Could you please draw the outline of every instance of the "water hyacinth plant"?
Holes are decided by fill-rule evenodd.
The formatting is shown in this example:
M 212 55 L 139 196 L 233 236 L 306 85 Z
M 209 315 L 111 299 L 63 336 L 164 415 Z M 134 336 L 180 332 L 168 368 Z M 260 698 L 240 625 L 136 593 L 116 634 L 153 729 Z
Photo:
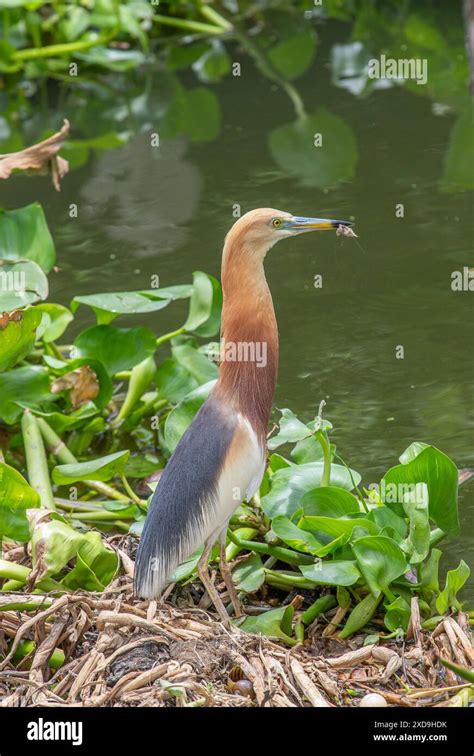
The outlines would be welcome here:
M 106 538 L 115 532 L 139 535 L 155 479 L 214 384 L 217 374 L 211 340 L 219 333 L 222 296 L 219 281 L 198 270 L 189 284 L 137 291 L 109 292 L 75 297 L 68 307 L 47 300 L 47 276 L 55 262 L 55 247 L 39 204 L 13 211 L 4 211 L 0 234 L 0 253 L 4 286 L 0 292 L 0 410 L 3 453 L 0 465 L 0 536 L 6 550 L 28 543 L 32 561 L 27 565 L 0 559 L 3 607 L 14 606 L 17 596 L 8 601 L 8 592 L 24 589 L 30 592 L 85 590 L 101 591 L 120 570 L 118 555 Z M 281 410 L 277 430 L 268 438 L 268 466 L 258 495 L 241 505 L 231 520 L 227 549 L 238 590 L 250 605 L 261 597 L 276 596 L 280 607 L 238 621 L 242 630 L 260 633 L 292 645 L 304 638 L 306 628 L 320 615 L 336 607 L 334 629 L 342 640 L 370 626 L 373 618 L 382 617 L 384 637 L 406 633 L 410 621 L 412 599 L 416 596 L 423 622 L 430 626 L 437 617 L 461 607 L 458 595 L 469 576 L 469 568 L 463 560 L 441 580 L 438 573 L 441 539 L 459 532 L 457 497 L 459 473 L 454 462 L 439 449 L 421 442 L 412 443 L 376 485 L 364 488 L 360 474 L 346 464 L 331 441 L 332 425 L 323 416 L 323 401 L 316 419 L 305 424 L 289 409 Z M 133 314 L 139 323 L 140 314 L 158 312 L 178 299 L 190 302 L 184 324 L 163 335 L 143 326 L 121 327 L 120 317 Z M 70 344 L 67 336 L 80 308 L 87 308 L 97 322 L 79 332 Z M 179 584 L 195 580 L 199 550 L 172 577 Z M 299 613 L 282 601 L 298 591 L 307 598 Z
M 141 720 L 152 707 L 322 707 L 326 721 L 342 707 L 400 706 L 400 716 L 429 725 L 425 707 L 468 707 L 474 696 L 469 533 L 473 467 L 469 453 L 469 282 L 473 272 L 465 255 L 472 171 L 472 53 L 466 44 L 473 19 L 473 2 L 435 3 L 430 0 L 185 0 L 0 0 L 0 276 L 0 708 L 57 707 L 102 707 L 101 716 L 120 711 L 119 727 L 100 728 L 110 748 L 129 707 Z M 237 599 L 216 544 L 209 556 L 209 583 L 204 583 L 200 548 L 178 565 L 163 593 L 141 591 L 137 552 L 155 487 L 162 502 L 171 470 L 174 476 L 170 512 L 200 478 L 199 464 L 211 458 L 201 429 L 191 460 L 170 464 L 171 455 L 217 382 L 220 363 L 236 361 L 230 328 L 220 342 L 222 292 L 218 277 L 218 245 L 226 229 L 250 208 L 268 204 L 354 223 L 359 239 L 347 239 L 351 225 L 278 251 L 267 267 L 280 327 L 280 374 L 267 436 L 264 477 L 256 494 L 242 501 L 239 485 L 231 491 L 236 504 L 224 544 Z M 253 326 L 252 281 L 233 291 L 244 320 Z M 443 708 L 436 730 L 413 736 L 459 743 L 459 727 L 442 732 Z M 251 361 L 264 366 L 270 342 L 267 329 L 257 340 Z M 348 728 L 351 746 L 358 735 L 373 739 L 370 727 Z M 20 730 L 11 723 L 2 730 L 5 748 Z M 255 461 L 251 453 L 236 465 L 239 474 Z M 247 388 L 255 407 L 260 377 Z M 264 448 L 267 414 L 258 434 Z M 176 536 L 186 516 L 171 522 Z

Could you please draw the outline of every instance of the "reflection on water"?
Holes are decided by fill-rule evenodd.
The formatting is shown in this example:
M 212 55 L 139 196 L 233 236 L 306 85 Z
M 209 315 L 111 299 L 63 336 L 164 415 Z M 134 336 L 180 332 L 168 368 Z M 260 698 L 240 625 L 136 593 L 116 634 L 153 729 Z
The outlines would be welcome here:
M 115 243 L 125 244 L 138 257 L 155 256 L 157 252 L 157 239 L 161 240 L 158 253 L 163 254 L 177 249 L 185 242 L 187 234 L 186 226 L 196 213 L 201 193 L 201 180 L 199 169 L 186 159 L 187 144 L 183 139 L 166 141 L 166 149 L 150 150 L 150 135 L 139 135 L 120 151 L 109 151 L 100 154 L 95 162 L 92 177 L 86 180 L 81 188 L 79 203 L 84 209 L 85 222 L 91 226 L 99 225 L 104 233 Z M 137 236 L 137 224 L 141 230 Z
M 286 71 L 294 92 L 285 91 L 263 70 L 260 58 L 236 42 L 214 52 L 242 62 L 242 77 L 225 76 L 203 86 L 189 70 L 161 73 L 157 66 L 134 74 L 127 89 L 115 93 L 92 90 L 89 111 L 80 95 L 51 92 L 50 103 L 24 123 L 24 139 L 58 125 L 64 110 L 72 122 L 77 140 L 69 152 L 74 169 L 63 183 L 62 195 L 55 195 L 47 180 L 15 178 L 0 187 L 0 205 L 13 208 L 41 198 L 56 242 L 62 272 L 51 278 L 51 297 L 66 304 L 73 295 L 113 290 L 150 288 L 150 277 L 158 273 L 162 285 L 189 282 L 195 268 L 219 275 L 221 245 L 237 203 L 243 212 L 258 206 L 271 206 L 303 215 L 355 218 L 359 242 L 318 233 L 283 243 L 268 256 L 267 271 L 278 315 L 281 343 L 281 361 L 276 407 L 289 406 L 307 421 L 314 415 L 321 399 L 325 397 L 339 451 L 362 474 L 365 485 L 375 482 L 412 440 L 430 442 L 450 455 L 460 467 L 473 466 L 473 410 L 472 293 L 451 291 L 451 272 L 472 264 L 472 200 L 466 189 L 472 184 L 469 103 L 456 59 L 462 44 L 450 51 L 456 77 L 450 82 L 431 48 L 424 48 L 435 75 L 425 93 L 415 84 L 382 88 L 360 80 L 360 61 L 369 42 L 360 18 L 352 28 L 334 21 L 320 31 L 316 58 L 307 41 L 303 71 Z M 461 490 L 462 534 L 447 547 L 447 564 L 457 564 L 460 556 L 474 564 L 472 481 Z M 186 305 L 179 302 L 159 313 L 139 318 L 162 333 L 181 321 Z M 319 156 L 311 138 L 320 130 L 333 146 Z M 274 54 L 273 65 L 284 76 L 285 55 Z M 412 21 L 407 38 L 415 39 L 420 30 Z M 115 130 L 126 144 L 119 148 L 110 136 Z M 69 219 L 70 203 L 78 205 L 78 219 Z M 160 147 L 150 147 L 153 133 L 159 133 Z M 94 149 L 94 140 L 101 138 L 108 149 Z M 322 275 L 323 288 L 313 286 L 317 274 Z M 404 359 L 395 358 L 398 346 L 404 347 Z M 395 208 L 404 205 L 404 217 L 396 217 Z M 91 317 L 82 307 L 78 318 Z

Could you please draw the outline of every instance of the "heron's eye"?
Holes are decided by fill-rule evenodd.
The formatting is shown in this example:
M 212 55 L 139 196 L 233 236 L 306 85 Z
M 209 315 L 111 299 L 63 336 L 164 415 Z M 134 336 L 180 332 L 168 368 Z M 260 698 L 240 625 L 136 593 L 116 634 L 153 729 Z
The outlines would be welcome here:
M 282 223 L 281 219 L 277 218 L 276 218 L 272 220 L 272 226 L 277 229 L 281 227 Z

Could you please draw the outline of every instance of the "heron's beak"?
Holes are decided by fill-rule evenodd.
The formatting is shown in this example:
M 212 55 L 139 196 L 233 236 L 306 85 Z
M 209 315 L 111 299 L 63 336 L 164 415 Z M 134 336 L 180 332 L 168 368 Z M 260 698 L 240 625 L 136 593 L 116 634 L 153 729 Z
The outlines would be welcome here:
M 327 230 L 336 229 L 340 226 L 353 226 L 354 224 L 350 221 L 302 217 L 294 217 L 285 223 L 285 228 L 292 231 L 299 232 L 321 230 Z

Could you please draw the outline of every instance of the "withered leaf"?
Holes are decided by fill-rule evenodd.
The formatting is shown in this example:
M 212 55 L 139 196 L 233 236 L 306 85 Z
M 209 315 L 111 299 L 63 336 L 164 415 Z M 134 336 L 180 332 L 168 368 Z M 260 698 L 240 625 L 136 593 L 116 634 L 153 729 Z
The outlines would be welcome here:
M 17 152 L 0 155 L 0 179 L 8 179 L 14 170 L 23 170 L 43 174 L 51 173 L 53 184 L 56 190 L 60 192 L 60 181 L 67 173 L 69 169 L 68 161 L 57 155 L 69 133 L 70 127 L 69 121 L 65 119 L 60 131 L 39 143 Z
M 23 313 L 19 310 L 12 312 L 4 312 L 0 314 L 0 330 L 4 330 L 8 326 L 10 322 L 20 322 L 23 318 Z
M 69 391 L 71 403 L 75 410 L 84 404 L 96 398 L 99 392 L 100 388 L 99 382 L 96 374 L 88 365 L 84 365 L 56 379 L 51 386 L 52 393 L 60 393 L 64 391 Z
M 28 578 L 25 588 L 27 592 L 33 591 L 35 585 L 47 571 L 47 566 L 44 559 L 46 548 L 46 544 L 43 540 L 38 543 L 36 549 L 36 564 L 30 572 Z M 27 515 L 30 526 L 34 528 L 39 526 L 45 522 L 49 522 L 52 520 L 50 511 L 49 510 L 45 512 L 43 509 L 33 510 L 27 510 Z

